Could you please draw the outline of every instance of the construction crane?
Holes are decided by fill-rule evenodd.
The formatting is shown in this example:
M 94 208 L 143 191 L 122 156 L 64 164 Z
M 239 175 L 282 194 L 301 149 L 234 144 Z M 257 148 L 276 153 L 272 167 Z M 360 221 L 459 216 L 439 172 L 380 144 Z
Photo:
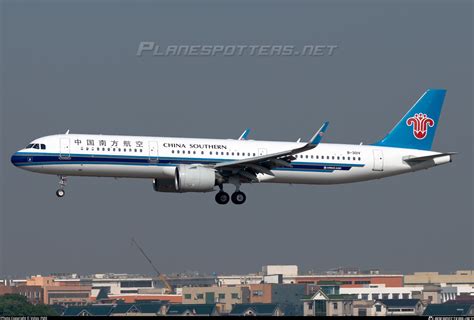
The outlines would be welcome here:
M 165 293 L 173 293 L 174 291 L 172 286 L 170 285 L 165 276 L 162 275 L 156 267 L 151 260 L 133 237 L 132 240 L 132 244 L 136 246 L 142 254 L 147 260 L 154 270 L 160 280 L 162 281 L 166 288 L 165 289 Z

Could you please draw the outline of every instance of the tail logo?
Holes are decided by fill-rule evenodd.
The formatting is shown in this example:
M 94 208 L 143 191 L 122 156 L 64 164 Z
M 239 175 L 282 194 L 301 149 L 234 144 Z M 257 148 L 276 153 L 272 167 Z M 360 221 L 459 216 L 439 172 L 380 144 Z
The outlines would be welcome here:
M 428 127 L 433 127 L 435 123 L 433 119 L 429 118 L 426 114 L 421 113 L 417 113 L 419 114 L 416 114 L 412 117 L 408 118 L 406 121 L 407 126 L 412 126 L 413 128 L 413 134 L 415 138 L 419 140 L 423 140 L 426 136 L 427 135 Z

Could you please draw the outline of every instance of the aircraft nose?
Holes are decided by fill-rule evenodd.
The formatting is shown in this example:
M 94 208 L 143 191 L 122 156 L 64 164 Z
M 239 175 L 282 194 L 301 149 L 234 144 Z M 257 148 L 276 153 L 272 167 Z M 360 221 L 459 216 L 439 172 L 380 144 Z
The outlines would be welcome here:
M 18 166 L 19 160 L 20 162 L 19 156 L 17 152 L 15 152 L 11 157 L 11 163 L 16 166 Z

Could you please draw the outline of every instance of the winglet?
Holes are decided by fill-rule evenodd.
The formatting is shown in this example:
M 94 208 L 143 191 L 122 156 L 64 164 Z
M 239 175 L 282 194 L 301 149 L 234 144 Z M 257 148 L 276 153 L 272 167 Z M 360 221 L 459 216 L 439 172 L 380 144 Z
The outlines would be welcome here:
M 239 140 L 247 140 L 247 138 L 250 132 L 250 129 L 249 128 L 245 129 L 245 130 L 238 139 Z
M 314 134 L 308 142 L 308 145 L 316 146 L 320 143 L 327 128 L 329 124 L 329 122 L 327 121 L 325 122 L 324 122 L 320 129 Z

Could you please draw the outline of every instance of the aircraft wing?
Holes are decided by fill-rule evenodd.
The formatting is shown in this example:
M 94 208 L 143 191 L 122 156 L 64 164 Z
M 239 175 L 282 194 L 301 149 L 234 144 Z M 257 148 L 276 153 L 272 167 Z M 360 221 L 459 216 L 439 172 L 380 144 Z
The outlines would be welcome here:
M 277 166 L 291 167 L 290 161 L 295 159 L 290 156 L 315 148 L 320 143 L 329 123 L 325 122 L 306 144 L 300 147 L 275 153 L 238 160 L 218 163 L 213 166 L 216 169 L 223 170 L 240 169 L 240 175 L 256 182 L 256 173 L 262 173 L 274 176 L 270 169 Z

